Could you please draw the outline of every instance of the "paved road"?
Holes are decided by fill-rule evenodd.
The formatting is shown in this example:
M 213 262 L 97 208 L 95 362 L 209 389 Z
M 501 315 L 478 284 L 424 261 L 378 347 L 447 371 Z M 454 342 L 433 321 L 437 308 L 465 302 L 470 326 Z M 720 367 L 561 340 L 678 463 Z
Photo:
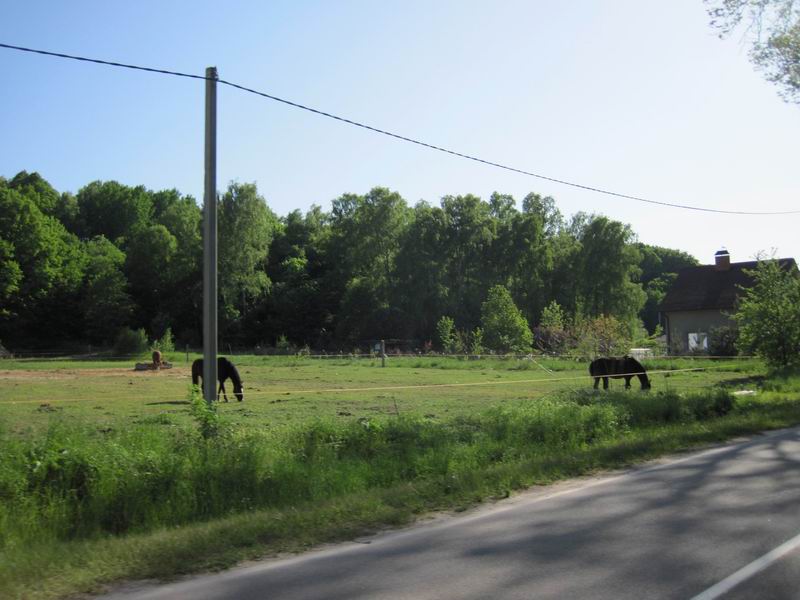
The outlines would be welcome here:
M 273 561 L 162 586 L 141 588 L 106 596 L 115 600 L 208 599 L 342 600 L 509 599 L 591 599 L 694 598 L 756 560 L 800 534 L 800 432 L 799 428 L 760 436 L 749 441 L 708 450 L 659 465 L 523 495 L 475 513 L 372 538 L 368 543 L 351 543 L 285 560 Z M 725 598 L 800 598 L 800 551 L 792 546 L 777 559 L 721 595 Z

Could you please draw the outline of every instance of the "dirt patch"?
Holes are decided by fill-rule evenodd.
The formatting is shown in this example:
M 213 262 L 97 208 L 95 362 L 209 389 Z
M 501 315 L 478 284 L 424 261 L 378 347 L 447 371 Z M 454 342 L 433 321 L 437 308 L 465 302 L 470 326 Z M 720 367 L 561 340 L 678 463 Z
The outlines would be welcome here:
M 84 378 L 115 377 L 151 377 L 184 378 L 190 376 L 190 367 L 175 367 L 171 369 L 161 370 L 136 371 L 131 367 L 125 368 L 61 369 L 49 371 L 43 370 L 0 370 L 0 380 L 20 380 L 24 381 L 45 380 L 71 380 Z

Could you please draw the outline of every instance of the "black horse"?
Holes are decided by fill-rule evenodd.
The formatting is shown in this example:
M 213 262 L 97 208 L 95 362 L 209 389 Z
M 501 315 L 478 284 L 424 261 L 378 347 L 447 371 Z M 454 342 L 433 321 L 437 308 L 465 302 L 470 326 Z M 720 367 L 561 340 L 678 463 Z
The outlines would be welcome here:
M 222 392 L 225 402 L 229 401 L 225 390 L 224 383 L 227 379 L 231 379 L 234 387 L 234 394 L 239 402 L 244 399 L 242 381 L 238 371 L 231 361 L 224 357 L 218 357 L 218 372 L 217 376 L 220 384 L 217 394 L 217 399 L 219 402 L 219 393 Z M 194 361 L 192 365 L 192 381 L 193 385 L 198 385 L 199 381 L 203 376 L 203 358 Z
M 594 379 L 594 389 L 597 389 L 600 379 L 603 378 L 603 389 L 608 389 L 609 382 L 608 381 L 609 377 L 614 378 L 625 378 L 625 389 L 630 389 L 630 381 L 633 376 L 637 376 L 640 381 L 642 390 L 650 389 L 651 385 L 644 367 L 635 359 L 629 356 L 625 356 L 620 358 L 599 358 L 591 362 L 589 368 L 590 374 Z

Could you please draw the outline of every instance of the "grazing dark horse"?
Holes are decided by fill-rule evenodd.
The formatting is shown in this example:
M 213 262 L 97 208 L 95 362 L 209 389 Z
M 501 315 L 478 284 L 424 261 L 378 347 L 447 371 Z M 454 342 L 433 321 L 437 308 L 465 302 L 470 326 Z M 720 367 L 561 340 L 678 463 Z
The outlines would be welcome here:
M 637 376 L 640 381 L 642 390 L 650 389 L 651 385 L 646 373 L 645 368 L 635 359 L 628 356 L 618 358 L 599 358 L 591 362 L 589 368 L 590 374 L 594 379 L 594 389 L 597 389 L 601 377 L 603 381 L 603 389 L 608 389 L 608 378 L 625 378 L 625 389 L 630 389 L 630 381 L 633 376 Z
M 219 395 L 221 391 L 225 402 L 229 401 L 225 390 L 224 383 L 227 379 L 231 379 L 233 383 L 234 393 L 238 401 L 242 401 L 244 396 L 241 378 L 236 368 L 231 361 L 224 357 L 218 357 L 218 372 L 217 376 L 220 384 L 217 393 L 217 399 L 219 402 Z M 203 358 L 194 361 L 192 365 L 192 381 L 193 385 L 198 385 L 199 381 L 203 376 Z

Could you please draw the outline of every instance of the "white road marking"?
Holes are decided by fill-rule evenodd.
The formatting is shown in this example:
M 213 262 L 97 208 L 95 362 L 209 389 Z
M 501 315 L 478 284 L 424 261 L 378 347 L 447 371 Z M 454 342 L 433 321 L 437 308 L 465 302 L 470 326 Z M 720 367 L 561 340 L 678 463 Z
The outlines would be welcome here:
M 690 600 L 713 600 L 721 596 L 731 590 L 736 586 L 750 578 L 780 559 L 800 545 L 800 534 L 799 534 L 781 545 L 732 574 Z

